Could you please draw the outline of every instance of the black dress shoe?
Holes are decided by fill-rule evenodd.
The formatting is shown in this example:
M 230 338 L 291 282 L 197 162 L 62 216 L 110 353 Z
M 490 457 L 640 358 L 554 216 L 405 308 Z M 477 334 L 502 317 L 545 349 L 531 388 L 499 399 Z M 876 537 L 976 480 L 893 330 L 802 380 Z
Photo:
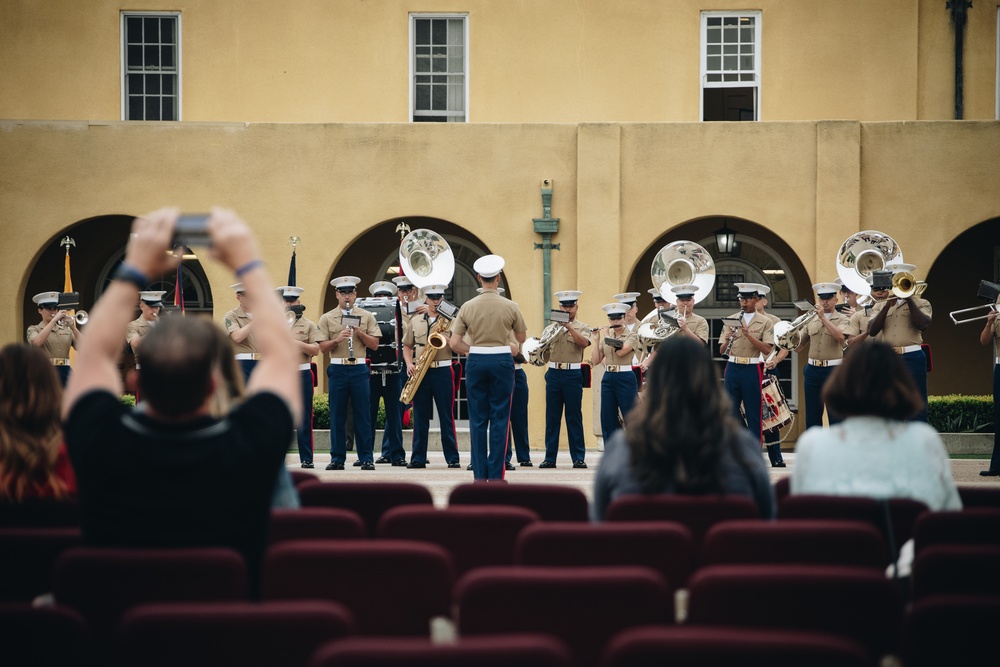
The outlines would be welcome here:
M 989 470 L 980 471 L 979 475 L 982 476 L 987 477 L 1000 476 L 1000 471 L 996 470 L 989 469 Z
M 354 467 L 359 467 L 363 464 L 362 463 L 359 458 L 359 460 L 356 460 L 353 464 Z
M 375 466 L 374 463 L 370 462 L 364 462 L 366 463 L 361 463 L 360 468 L 361 466 L 361 470 L 375 470 Z
M 783 468 L 787 467 L 784 461 L 780 461 L 772 462 L 771 465 L 772 468 Z
M 306 462 L 301 462 L 301 468 L 310 469 L 314 468 L 314 466 L 313 462 L 309 461 L 304 461 Z
M 525 461 L 518 461 L 518 466 L 521 467 L 533 467 L 533 463 L 529 460 Z
M 584 469 L 588 467 L 585 461 L 581 460 L 578 460 L 573 462 L 573 468 L 580 468 Z
M 510 471 L 516 470 L 516 467 L 511 463 L 506 461 L 505 466 L 505 470 Z
M 381 456 L 377 459 L 375 459 L 374 463 L 379 464 L 384 464 L 393 463 L 390 459 L 385 456 Z
M 545 469 L 556 468 L 556 466 L 555 462 L 551 461 L 543 461 L 538 467 L 541 469 Z
M 344 470 L 344 463 L 338 463 L 332 462 L 327 465 L 325 469 L 329 471 L 330 470 Z
M 473 467 L 471 463 L 467 466 L 466 470 L 471 471 L 473 470 Z
M 448 463 L 448 468 L 455 469 L 460 469 L 461 467 L 461 463 L 457 461 L 453 461 L 455 462 Z
M 407 465 L 407 461 L 405 459 L 400 459 L 394 460 L 390 463 L 394 467 L 402 467 Z
M 426 463 L 420 462 L 416 462 L 411 460 L 410 462 L 405 464 L 407 469 L 421 469 L 426 468 Z

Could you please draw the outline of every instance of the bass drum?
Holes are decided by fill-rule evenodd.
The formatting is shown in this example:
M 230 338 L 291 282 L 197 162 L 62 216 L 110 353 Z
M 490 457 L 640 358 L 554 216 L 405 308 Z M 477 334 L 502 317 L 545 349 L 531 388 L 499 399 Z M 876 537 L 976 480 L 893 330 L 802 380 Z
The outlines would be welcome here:
M 792 423 L 792 414 L 782 393 L 777 379 L 768 375 L 762 382 L 761 388 L 762 392 L 762 413 L 761 426 L 763 431 L 773 431 Z
M 397 299 L 393 297 L 369 297 L 356 299 L 355 306 L 372 313 L 380 330 L 380 343 L 377 350 L 367 350 L 366 355 L 373 370 L 389 370 L 398 371 L 398 345 L 396 339 L 396 305 Z

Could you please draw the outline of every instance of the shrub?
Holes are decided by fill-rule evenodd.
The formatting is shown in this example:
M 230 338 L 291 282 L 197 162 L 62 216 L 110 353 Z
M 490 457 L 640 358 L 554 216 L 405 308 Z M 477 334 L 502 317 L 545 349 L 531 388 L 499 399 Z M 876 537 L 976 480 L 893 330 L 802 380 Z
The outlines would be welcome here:
M 993 422 L 993 401 L 991 396 L 943 395 L 945 396 L 930 396 L 928 400 L 928 422 L 939 432 L 959 433 L 963 432 L 980 433 L 989 433 L 994 431 L 995 426 Z

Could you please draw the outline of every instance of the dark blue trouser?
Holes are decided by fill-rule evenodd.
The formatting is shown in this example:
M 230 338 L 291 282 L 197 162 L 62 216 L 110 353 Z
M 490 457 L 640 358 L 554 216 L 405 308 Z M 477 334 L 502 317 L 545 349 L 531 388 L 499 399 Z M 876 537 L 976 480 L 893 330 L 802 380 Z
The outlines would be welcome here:
M 71 367 L 67 365 L 65 366 L 56 366 L 54 367 L 60 380 L 61 386 L 65 389 L 67 382 L 71 372 Z
M 313 429 L 312 424 L 313 402 L 313 376 L 311 370 L 299 370 L 302 399 L 302 414 L 300 422 L 296 428 L 297 443 L 301 462 L 313 462 Z
M 247 384 L 251 373 L 257 363 L 257 360 L 247 359 L 237 360 L 243 376 L 244 386 Z
M 447 463 L 458 463 L 460 459 L 457 447 L 457 438 L 453 414 L 454 406 L 454 366 L 435 367 L 429 368 L 413 398 L 413 436 L 410 461 L 416 463 L 426 463 L 430 421 L 432 413 L 432 404 L 436 405 L 439 418 L 443 454 Z
M 835 366 L 819 367 L 807 364 L 804 369 L 803 373 L 805 400 L 806 428 L 814 426 L 822 426 L 822 420 L 825 407 L 821 397 L 823 387 L 836 368 Z M 827 410 L 829 425 L 840 423 L 843 419 Z
M 555 462 L 557 457 L 562 418 L 564 413 L 568 437 L 571 461 L 583 461 L 585 457 L 585 444 L 582 417 L 583 378 L 580 370 L 550 368 L 545 374 L 546 390 L 545 455 L 545 461 Z
M 608 443 L 612 435 L 622 427 L 619 418 L 619 410 L 623 419 L 627 420 L 629 412 L 632 408 L 636 400 L 638 392 L 636 375 L 629 369 L 621 372 L 605 372 L 601 384 L 601 403 L 600 418 L 603 438 L 605 443 Z
M 371 423 L 374 437 L 374 429 L 377 423 L 377 417 L 380 397 L 385 406 L 385 418 L 383 436 L 380 455 L 393 461 L 405 459 L 405 452 L 402 442 L 402 406 L 399 400 L 401 389 L 399 373 L 389 373 L 371 372 L 369 381 L 370 387 Z
M 994 364 L 993 377 L 994 422 L 994 443 L 989 470 L 996 471 L 1000 471 L 1000 364 Z
M 731 400 L 733 413 L 737 421 L 743 422 L 743 418 L 740 413 L 740 406 L 742 403 L 746 416 L 745 424 L 752 437 L 759 443 L 761 442 L 761 385 L 763 377 L 763 364 L 738 364 L 731 362 L 727 362 L 725 372 L 724 387 Z
M 511 439 L 513 440 L 518 462 L 530 461 L 530 448 L 528 430 L 528 408 L 529 392 L 527 378 L 523 369 L 515 368 L 514 375 L 514 384 L 511 403 L 510 432 L 508 439 L 505 461 L 509 462 L 512 457 Z
M 923 401 L 921 412 L 911 420 L 928 422 L 927 397 L 927 377 L 926 356 L 922 350 L 919 350 L 901 355 L 901 358 L 913 377 Z
M 327 369 L 329 380 L 329 401 L 331 432 L 331 463 L 344 463 L 346 456 L 345 427 L 348 399 L 350 397 L 355 429 L 355 446 L 359 459 L 363 463 L 373 463 L 373 433 L 370 420 L 369 372 L 366 364 L 360 363 L 356 365 L 329 365 Z
M 514 378 L 513 357 L 509 354 L 493 354 L 471 353 L 466 363 L 466 382 L 470 422 L 471 460 L 475 480 L 500 480 L 504 478 L 506 453 Z

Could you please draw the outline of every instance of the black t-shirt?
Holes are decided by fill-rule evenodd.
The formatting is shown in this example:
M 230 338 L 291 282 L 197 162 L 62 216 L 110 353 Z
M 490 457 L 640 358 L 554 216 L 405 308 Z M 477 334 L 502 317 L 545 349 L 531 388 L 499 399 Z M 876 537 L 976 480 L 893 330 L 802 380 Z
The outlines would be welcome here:
M 80 398 L 72 410 L 64 428 L 68 449 L 77 477 L 83 517 L 83 539 L 90 545 L 140 547 L 182 547 L 221 546 L 234 548 L 244 555 L 252 572 L 256 570 L 265 547 L 274 480 L 288 448 L 293 427 L 292 418 L 286 404 L 273 393 L 254 394 L 223 419 L 205 417 L 183 423 L 162 423 L 124 406 L 116 396 L 104 391 L 95 391 Z

